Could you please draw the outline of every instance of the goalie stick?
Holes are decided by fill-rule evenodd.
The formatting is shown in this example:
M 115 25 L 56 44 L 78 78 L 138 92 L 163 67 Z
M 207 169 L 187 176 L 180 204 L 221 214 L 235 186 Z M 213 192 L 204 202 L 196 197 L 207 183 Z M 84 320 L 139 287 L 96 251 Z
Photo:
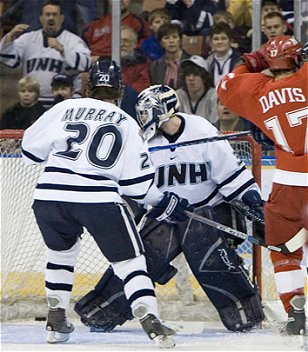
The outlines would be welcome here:
M 202 223 L 206 224 L 231 235 L 238 238 L 245 240 L 249 239 L 251 243 L 264 247 L 270 250 L 287 254 L 291 253 L 300 247 L 306 242 L 307 238 L 307 232 L 305 229 L 301 229 L 294 237 L 284 244 L 276 246 L 267 245 L 264 241 L 253 236 L 224 225 L 204 217 L 188 211 L 185 212 L 189 217 Z
M 251 131 L 242 131 L 242 132 L 226 134 L 225 135 L 221 135 L 205 138 L 198 139 L 189 141 L 185 141 L 177 143 L 174 143 L 166 145 L 157 146 L 149 147 L 148 150 L 150 152 L 154 152 L 162 150 L 169 149 L 186 146 L 204 143 L 206 143 L 224 140 L 230 140 L 235 139 L 239 137 L 251 134 Z

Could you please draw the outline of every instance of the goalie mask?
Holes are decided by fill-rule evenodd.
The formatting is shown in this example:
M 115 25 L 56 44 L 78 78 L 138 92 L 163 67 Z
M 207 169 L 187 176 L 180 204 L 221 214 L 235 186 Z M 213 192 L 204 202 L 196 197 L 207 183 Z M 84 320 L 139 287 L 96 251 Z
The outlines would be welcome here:
M 176 93 L 173 89 L 168 86 L 164 85 L 153 85 L 146 89 L 141 92 L 138 96 L 136 104 L 136 108 L 137 118 L 139 123 L 141 127 L 141 132 L 145 140 L 149 140 L 155 136 L 158 130 L 162 123 L 167 121 L 177 112 L 179 105 L 178 97 Z

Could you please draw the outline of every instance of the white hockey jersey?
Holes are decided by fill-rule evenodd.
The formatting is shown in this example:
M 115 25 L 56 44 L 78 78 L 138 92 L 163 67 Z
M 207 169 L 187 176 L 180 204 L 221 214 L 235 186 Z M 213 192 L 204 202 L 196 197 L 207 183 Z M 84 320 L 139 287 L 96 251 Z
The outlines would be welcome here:
M 204 205 L 215 206 L 223 201 L 227 202 L 235 198 L 240 199 L 242 194 L 252 188 L 259 190 L 250 171 L 245 166 L 234 154 L 233 149 L 227 141 L 222 141 L 205 143 L 176 148 L 175 150 L 162 150 L 151 153 L 151 159 L 156 169 L 156 184 L 161 191 L 171 191 L 186 199 L 193 205 L 197 207 Z M 176 114 L 183 119 L 180 134 L 174 143 L 216 136 L 219 135 L 219 131 L 203 117 L 181 113 Z M 149 147 L 169 144 L 169 142 L 163 134 L 159 134 L 149 141 Z
M 84 71 L 88 70 L 90 66 L 90 51 L 84 41 L 76 35 L 64 29 L 58 36 L 57 39 L 64 47 L 64 52 L 63 56 L 56 50 L 52 48 L 44 46 L 42 29 L 25 33 L 10 43 L 5 43 L 5 36 L 0 42 L 0 62 L 10 67 L 15 68 L 22 66 L 24 76 L 30 76 L 37 80 L 40 84 L 40 95 L 39 99 L 45 106 L 54 99 L 51 89 L 51 85 L 52 77 L 59 73 L 65 73 L 72 76 L 76 76 L 74 83 L 74 89 L 75 93 L 81 92 L 81 81 L 77 74 Z
M 40 163 L 45 163 L 45 168 L 39 180 L 34 193 L 34 199 L 83 203 L 123 202 L 120 195 L 124 194 L 139 202 L 143 202 L 149 189 L 152 188 L 147 197 L 147 204 L 156 205 L 163 195 L 154 184 L 154 176 L 155 170 L 149 159 L 148 146 L 139 135 L 139 127 L 136 121 L 115 105 L 89 98 L 66 100 L 56 105 L 46 112 L 32 125 L 25 132 L 22 142 L 22 152 L 24 160 L 27 164 Z

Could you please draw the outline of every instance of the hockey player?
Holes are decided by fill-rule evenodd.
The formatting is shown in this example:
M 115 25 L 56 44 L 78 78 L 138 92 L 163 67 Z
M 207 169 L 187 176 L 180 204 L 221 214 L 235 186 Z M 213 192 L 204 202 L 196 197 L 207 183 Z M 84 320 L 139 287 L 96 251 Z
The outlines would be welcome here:
M 40 19 L 42 29 L 26 32 L 29 26 L 25 24 L 18 24 L 0 40 L 0 62 L 12 68 L 16 68 L 22 66 L 23 76 L 29 76 L 37 80 L 40 84 L 40 92 L 39 101 L 44 105 L 45 109 L 51 107 L 54 102 L 54 97 L 51 90 L 51 85 L 52 79 L 55 74 L 64 73 L 74 76 L 74 97 L 81 97 L 81 82 L 78 76 L 79 73 L 89 69 L 90 59 L 90 51 L 83 40 L 76 35 L 66 30 L 62 30 L 62 25 L 64 18 L 60 0 L 45 0 L 41 6 Z
M 54 343 L 66 341 L 73 330 L 72 324 L 67 321 L 66 316 L 73 284 L 73 274 L 80 246 L 80 238 L 84 226 L 93 237 L 101 251 L 111 264 L 116 275 L 123 280 L 125 295 L 129 302 L 134 316 L 139 318 L 146 333 L 163 347 L 172 347 L 174 343 L 172 336 L 175 332 L 160 323 L 153 284 L 147 272 L 143 245 L 131 215 L 123 204 L 121 194 L 154 207 L 147 216 L 169 221 L 184 221 L 187 217 L 184 211 L 189 208 L 187 200 L 181 199 L 173 193 L 163 193 L 155 186 L 153 179 L 155 170 L 150 162 L 146 144 L 140 136 L 137 122 L 114 104 L 122 96 L 122 82 L 120 68 L 113 62 L 102 60 L 95 63 L 89 72 L 89 98 L 69 99 L 59 103 L 44 114 L 25 133 L 22 143 L 22 151 L 25 162 L 31 164 L 36 163 L 45 164 L 44 171 L 39 180 L 35 190 L 33 207 L 36 219 L 47 248 L 47 261 L 45 283 L 49 310 L 47 321 L 47 342 Z
M 267 245 L 281 245 L 293 238 L 303 238 L 307 234 L 308 224 L 304 222 L 307 210 L 308 192 L 307 118 L 308 114 L 307 91 L 308 63 L 302 63 L 302 44 L 293 37 L 289 36 L 279 36 L 269 40 L 262 49 L 242 56 L 244 63 L 223 79 L 218 89 L 219 98 L 229 109 L 249 120 L 262 130 L 264 134 L 274 142 L 276 155 L 276 166 L 271 193 L 265 207 L 265 231 Z M 292 335 L 304 334 L 305 328 L 305 309 L 304 278 L 301 268 L 303 250 L 300 242 L 291 253 L 287 254 L 276 252 L 271 252 L 271 259 L 274 267 L 276 287 L 281 300 L 288 315 L 288 321 L 282 332 Z M 271 71 L 271 76 L 260 72 L 267 68 Z
M 169 263 L 182 251 L 194 275 L 209 298 L 216 308 L 225 326 L 231 331 L 246 331 L 262 322 L 263 313 L 257 289 L 249 279 L 239 257 L 229 243 L 223 233 L 214 228 L 191 219 L 188 223 L 176 224 L 160 224 L 156 221 L 146 221 L 141 231 L 141 235 L 146 249 L 145 254 L 150 275 L 153 281 L 164 284 L 175 274 L 175 270 Z M 226 140 L 212 143 L 193 145 L 185 147 L 159 151 L 150 155 L 156 169 L 156 184 L 163 191 L 173 191 L 193 204 L 197 213 L 232 227 L 231 204 L 235 200 L 242 200 L 247 207 L 252 208 L 262 217 L 262 202 L 258 187 L 251 174 L 240 160 L 235 157 L 232 147 Z M 174 90 L 164 85 L 156 85 L 145 90 L 139 94 L 136 107 L 142 133 L 152 146 L 216 136 L 220 133 L 212 124 L 202 117 L 178 112 L 179 101 Z M 132 317 L 128 304 L 123 294 L 123 285 L 109 268 L 94 290 L 89 293 L 76 304 L 75 309 L 85 324 L 91 327 L 92 331 L 109 331 Z

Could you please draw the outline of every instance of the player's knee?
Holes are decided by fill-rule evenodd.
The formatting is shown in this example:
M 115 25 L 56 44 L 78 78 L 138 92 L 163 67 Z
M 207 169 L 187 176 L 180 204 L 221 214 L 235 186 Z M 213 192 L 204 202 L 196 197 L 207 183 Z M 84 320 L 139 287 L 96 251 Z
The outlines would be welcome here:
M 133 272 L 138 271 L 147 271 L 146 262 L 144 255 L 140 255 L 140 256 L 120 262 L 112 263 L 111 264 L 115 273 L 120 279 L 125 280 L 126 277 Z
M 56 251 L 68 251 L 75 245 L 77 236 L 73 236 L 69 238 L 64 238 L 57 234 L 55 236 L 51 235 L 47 235 L 42 232 L 43 238 L 46 245 L 49 249 Z
M 47 258 L 48 262 L 52 262 L 51 263 L 64 265 L 75 266 L 80 250 L 80 241 L 79 237 L 73 246 L 72 246 L 67 250 L 54 250 L 50 248 L 47 248 L 46 253 Z

